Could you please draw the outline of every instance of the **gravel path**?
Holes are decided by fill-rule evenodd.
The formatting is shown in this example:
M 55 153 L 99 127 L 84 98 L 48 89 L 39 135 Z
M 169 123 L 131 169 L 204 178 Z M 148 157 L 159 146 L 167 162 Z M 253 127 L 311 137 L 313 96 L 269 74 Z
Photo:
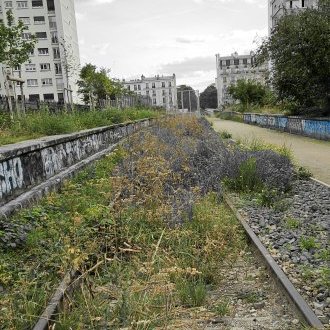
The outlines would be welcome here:
M 292 149 L 296 161 L 302 166 L 306 167 L 312 172 L 314 177 L 330 185 L 330 142 L 318 140 L 296 135 L 272 130 L 242 123 L 231 121 L 212 118 L 209 121 L 213 122 L 213 126 L 216 131 L 221 131 L 225 130 L 231 133 L 234 139 L 244 139 L 259 138 L 265 141 L 265 142 L 281 146 L 284 144 Z
M 291 194 L 272 208 L 262 207 L 258 205 L 257 199 L 243 202 L 236 197 L 236 204 L 240 211 L 245 217 L 251 227 L 279 264 L 295 286 L 312 308 L 322 323 L 330 326 L 330 270 L 329 266 L 330 254 L 330 246 L 329 242 L 330 232 L 330 188 L 313 181 L 295 181 Z

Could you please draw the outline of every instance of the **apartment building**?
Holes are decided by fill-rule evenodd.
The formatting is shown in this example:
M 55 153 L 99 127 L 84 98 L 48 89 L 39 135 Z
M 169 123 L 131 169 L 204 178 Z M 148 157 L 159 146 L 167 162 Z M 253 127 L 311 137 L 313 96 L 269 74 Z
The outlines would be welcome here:
M 55 101 L 78 102 L 77 86 L 76 83 L 79 73 L 78 68 L 80 63 L 74 4 L 74 0 L 0 0 L 0 22 L 6 25 L 6 11 L 12 10 L 16 23 L 19 19 L 26 25 L 27 29 L 22 36 L 27 39 L 33 34 L 37 37 L 37 42 L 34 51 L 31 53 L 29 61 L 21 66 L 21 73 L 18 67 L 14 69 L 14 76 L 18 77 L 20 75 L 25 80 L 23 91 L 25 98 L 33 101 L 37 100 L 44 101 Z M 0 78 L 0 95 L 5 95 L 4 84 L 4 79 L 1 67 Z M 20 88 L 14 87 L 19 99 L 20 97 Z
M 131 80 L 127 81 L 123 80 L 122 83 L 128 90 L 138 94 L 139 95 L 145 95 L 150 97 L 154 106 L 158 106 L 166 108 L 168 110 L 173 110 L 177 109 L 176 75 L 174 74 L 171 76 L 163 76 L 145 77 L 143 74 L 140 79 Z
M 269 34 L 276 24 L 278 20 L 282 17 L 285 12 L 285 11 L 294 13 L 298 11 L 303 10 L 306 8 L 310 8 L 317 5 L 318 1 L 316 0 L 269 0 L 268 3 L 268 20 Z
M 236 83 L 240 79 L 250 80 L 254 80 L 263 83 L 265 82 L 265 76 L 267 69 L 267 64 L 257 67 L 253 67 L 254 61 L 254 53 L 252 52 L 247 55 L 240 55 L 236 52 L 229 56 L 225 56 L 221 57 L 220 54 L 216 54 L 216 69 L 217 73 L 216 84 L 218 96 L 218 107 L 220 108 L 227 104 L 233 103 L 233 100 L 227 91 L 229 86 Z

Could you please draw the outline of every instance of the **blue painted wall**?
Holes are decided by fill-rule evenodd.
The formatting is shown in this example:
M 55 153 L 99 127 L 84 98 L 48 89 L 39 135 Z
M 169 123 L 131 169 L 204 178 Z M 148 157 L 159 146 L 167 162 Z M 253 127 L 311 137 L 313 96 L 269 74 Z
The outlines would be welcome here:
M 330 120 L 308 119 L 297 117 L 289 117 L 277 115 L 265 115 L 259 114 L 247 113 L 243 115 L 244 122 L 250 124 L 254 124 L 259 126 L 266 127 L 287 132 L 297 134 L 303 135 L 319 139 L 330 140 Z

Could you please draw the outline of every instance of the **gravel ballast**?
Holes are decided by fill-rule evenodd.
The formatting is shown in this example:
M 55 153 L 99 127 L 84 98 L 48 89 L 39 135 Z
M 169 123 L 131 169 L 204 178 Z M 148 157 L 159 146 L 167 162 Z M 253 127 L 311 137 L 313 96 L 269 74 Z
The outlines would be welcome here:
M 235 197 L 235 203 L 245 217 L 250 226 L 270 252 L 276 261 L 282 268 L 298 291 L 302 294 L 322 323 L 330 326 L 329 269 L 329 257 L 330 249 L 329 244 L 330 222 L 330 188 L 312 180 L 298 180 L 293 183 L 291 192 L 278 203 L 276 207 L 263 207 L 258 204 L 258 199 L 247 202 Z

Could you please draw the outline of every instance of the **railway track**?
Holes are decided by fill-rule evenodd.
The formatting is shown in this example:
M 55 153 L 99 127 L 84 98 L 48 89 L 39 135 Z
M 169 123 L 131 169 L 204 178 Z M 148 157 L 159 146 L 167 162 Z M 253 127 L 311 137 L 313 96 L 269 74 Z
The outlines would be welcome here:
M 174 328 L 170 327 L 166 329 L 212 329 L 216 330 L 227 329 L 291 329 L 324 329 L 324 326 L 261 242 L 238 210 L 229 196 L 225 195 L 224 200 L 240 222 L 245 231 L 250 243 L 250 248 L 242 253 L 236 263 L 222 269 L 223 275 L 223 285 L 217 288 L 210 289 L 208 293 L 209 309 L 195 310 L 187 316 L 183 316 Z M 72 295 L 74 290 L 84 277 L 76 273 L 67 275 L 58 288 L 35 326 L 33 330 L 44 330 L 49 329 L 53 326 L 66 298 Z M 220 315 L 215 318 L 214 309 Z M 227 315 L 229 308 L 232 312 Z M 94 267 L 101 266 L 102 262 Z

